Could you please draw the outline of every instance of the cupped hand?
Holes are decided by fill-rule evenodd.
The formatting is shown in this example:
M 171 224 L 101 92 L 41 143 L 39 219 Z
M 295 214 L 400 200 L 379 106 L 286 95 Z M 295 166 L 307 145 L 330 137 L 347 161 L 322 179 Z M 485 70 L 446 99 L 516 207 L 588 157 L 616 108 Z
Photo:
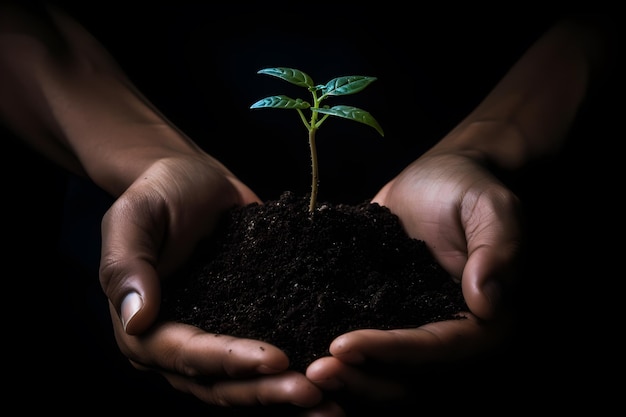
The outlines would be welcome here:
M 163 376 L 173 388 L 189 394 L 210 405 L 229 408 L 238 407 L 255 407 L 290 404 L 296 409 L 314 409 L 323 399 L 322 391 L 301 373 L 287 370 L 289 362 L 284 352 L 273 345 L 256 340 L 208 333 L 196 327 L 180 323 L 168 322 L 159 323 L 143 334 L 136 336 L 127 334 L 111 302 L 111 310 L 117 344 L 136 369 L 156 372 Z
M 507 291 L 519 272 L 519 264 L 522 246 L 522 214 L 520 202 L 516 195 L 486 169 L 478 155 L 467 152 L 442 152 L 430 151 L 415 161 L 382 188 L 373 201 L 385 206 L 397 215 L 409 236 L 425 241 L 431 252 L 437 260 L 453 277 L 461 282 L 464 298 L 472 314 L 484 320 L 496 319 L 505 303 Z
M 460 281 L 469 312 L 462 312 L 463 319 L 430 323 L 415 329 L 380 330 L 368 329 L 358 330 L 338 336 L 330 346 L 331 356 L 317 360 L 307 368 L 306 376 L 325 390 L 342 390 L 372 399 L 394 399 L 406 393 L 407 386 L 398 375 L 405 375 L 425 364 L 462 360 L 487 351 L 504 341 L 510 329 L 511 317 L 506 296 L 518 273 L 522 244 L 522 219 L 520 203 L 516 195 L 495 178 L 478 157 L 469 153 L 432 151 L 423 155 L 382 188 L 372 201 L 386 206 L 397 215 L 408 234 L 412 237 L 424 240 L 439 263 L 451 274 L 451 278 Z
M 201 153 L 187 153 L 154 160 L 147 164 L 145 169 L 141 170 L 132 184 L 117 199 L 105 214 L 101 223 L 102 243 L 100 266 L 100 280 L 102 288 L 122 321 L 124 329 L 128 334 L 139 334 L 150 328 L 158 314 L 161 298 L 161 280 L 169 277 L 189 260 L 198 243 L 210 236 L 222 213 L 231 207 L 259 201 L 258 197 L 217 161 L 208 155 Z
M 386 330 L 372 329 L 356 330 L 339 336 L 331 343 L 330 350 L 331 356 L 320 358 L 307 367 L 306 376 L 324 391 L 340 391 L 350 398 L 364 399 L 372 403 L 408 400 L 424 374 L 424 370 L 439 366 L 449 366 L 484 352 L 498 345 L 509 331 L 506 320 L 486 322 L 469 313 L 463 313 L 460 319 L 430 323 L 417 328 Z
M 322 400 L 322 392 L 300 373 L 287 371 L 289 361 L 283 352 L 274 346 L 258 341 L 210 334 L 192 326 L 169 322 L 157 322 L 161 298 L 161 280 L 174 272 L 190 258 L 196 244 L 210 235 L 221 213 L 233 206 L 259 201 L 258 197 L 217 161 L 206 154 L 180 155 L 152 162 L 115 202 L 103 217 L 100 274 L 101 285 L 108 298 L 116 340 L 120 349 L 137 369 L 156 371 L 164 376 L 174 388 L 189 393 L 210 404 L 228 406 L 249 406 L 287 403 L 309 408 Z

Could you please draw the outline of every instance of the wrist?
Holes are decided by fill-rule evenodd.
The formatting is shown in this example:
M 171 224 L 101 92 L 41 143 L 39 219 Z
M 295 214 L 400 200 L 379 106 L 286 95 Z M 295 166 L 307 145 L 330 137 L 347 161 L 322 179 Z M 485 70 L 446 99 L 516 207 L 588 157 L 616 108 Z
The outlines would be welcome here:
M 526 165 L 530 157 L 525 135 L 517 125 L 508 121 L 494 120 L 479 120 L 468 122 L 463 122 L 454 129 L 429 151 L 429 153 L 451 152 L 465 154 L 484 163 L 506 171 L 516 170 Z
M 170 144 L 161 143 L 141 144 L 109 148 L 88 157 L 88 160 L 81 161 L 86 168 L 88 176 L 94 183 L 114 197 L 119 196 L 145 172 L 157 162 L 168 159 L 197 159 L 210 158 L 207 154 L 194 146 L 174 141 Z

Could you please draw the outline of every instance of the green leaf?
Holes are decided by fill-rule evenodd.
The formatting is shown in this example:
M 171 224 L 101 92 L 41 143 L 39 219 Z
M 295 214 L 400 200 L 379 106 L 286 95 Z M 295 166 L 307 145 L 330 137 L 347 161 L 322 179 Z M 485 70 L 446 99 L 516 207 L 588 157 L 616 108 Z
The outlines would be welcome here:
M 251 105 L 250 109 L 267 108 L 297 109 L 305 109 L 310 107 L 309 103 L 301 99 L 293 99 L 287 96 L 283 95 L 277 95 L 264 98 Z
M 339 117 L 349 119 L 366 124 L 376 129 L 383 138 L 385 133 L 372 115 L 366 111 L 355 107 L 343 105 L 338 105 L 331 108 L 319 108 L 317 109 L 313 108 L 310 110 L 320 113 Z
M 377 79 L 376 77 L 364 76 L 342 76 L 329 81 L 323 88 L 321 93 L 334 96 L 353 94 L 359 92 L 368 86 L 369 84 Z
M 274 76 L 282 79 L 299 86 L 309 88 L 314 88 L 314 83 L 311 77 L 307 74 L 299 70 L 290 68 L 282 67 L 277 67 L 275 68 L 270 68 L 262 69 L 257 72 L 259 74 L 264 74 Z

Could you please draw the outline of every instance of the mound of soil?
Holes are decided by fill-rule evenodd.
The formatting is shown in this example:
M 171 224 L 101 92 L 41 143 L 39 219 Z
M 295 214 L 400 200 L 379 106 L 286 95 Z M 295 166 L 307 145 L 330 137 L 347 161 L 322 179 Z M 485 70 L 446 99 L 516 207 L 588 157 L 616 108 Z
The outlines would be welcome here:
M 234 208 L 227 212 L 215 234 L 199 250 L 187 269 L 165 289 L 161 315 L 164 319 L 187 323 L 201 328 L 209 332 L 263 340 L 282 348 L 290 358 L 292 369 L 304 371 L 310 362 L 328 354 L 328 347 L 336 336 L 355 329 L 370 328 L 385 329 L 415 327 L 430 322 L 455 318 L 458 312 L 467 309 L 460 288 L 434 259 L 423 242 L 409 237 L 402 228 L 398 218 L 385 207 L 367 201 L 357 205 L 321 203 L 313 213 L 308 212 L 308 196 L 299 198 L 290 192 L 284 192 L 278 200 Z

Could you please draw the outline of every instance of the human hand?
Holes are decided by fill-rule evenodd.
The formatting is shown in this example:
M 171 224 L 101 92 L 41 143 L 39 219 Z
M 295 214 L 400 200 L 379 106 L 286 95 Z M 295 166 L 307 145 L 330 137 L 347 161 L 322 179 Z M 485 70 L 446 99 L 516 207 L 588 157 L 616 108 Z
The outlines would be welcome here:
M 439 263 L 456 279 L 460 281 L 469 312 L 464 312 L 465 319 L 430 323 L 415 329 L 379 330 L 359 330 L 344 334 L 335 339 L 330 346 L 331 356 L 320 359 L 309 366 L 305 375 L 323 389 L 336 390 L 340 388 L 360 396 L 379 399 L 395 399 L 403 396 L 409 388 L 399 376 L 422 365 L 464 359 L 494 347 L 505 337 L 510 317 L 506 308 L 506 290 L 514 279 L 517 270 L 522 238 L 519 199 L 483 166 L 482 161 L 469 152 L 438 152 L 434 149 L 417 160 L 381 189 L 373 201 L 386 206 L 397 215 L 408 234 L 412 237 L 424 240 Z
M 522 236 L 522 218 L 520 200 L 486 168 L 478 155 L 470 152 L 437 151 L 433 150 L 418 159 L 380 190 L 373 201 L 386 206 L 398 216 L 403 227 L 410 236 L 424 241 L 436 259 L 455 279 L 460 280 L 465 300 L 471 312 L 481 319 L 488 320 L 495 319 L 500 312 L 506 289 L 511 284 L 518 270 Z
M 190 257 L 196 243 L 210 234 L 221 212 L 233 206 L 259 201 L 255 194 L 215 160 L 204 154 L 187 154 L 152 162 L 115 202 L 104 216 L 102 223 L 102 251 L 100 271 L 101 285 L 110 302 L 110 309 L 116 340 L 121 351 L 137 369 L 157 371 L 176 389 L 189 393 L 210 404 L 221 406 L 247 406 L 289 403 L 302 407 L 310 407 L 321 401 L 321 391 L 300 373 L 287 372 L 288 357 L 276 347 L 259 341 L 206 333 L 195 327 L 173 322 L 156 323 L 161 299 L 161 277 L 167 277 Z

